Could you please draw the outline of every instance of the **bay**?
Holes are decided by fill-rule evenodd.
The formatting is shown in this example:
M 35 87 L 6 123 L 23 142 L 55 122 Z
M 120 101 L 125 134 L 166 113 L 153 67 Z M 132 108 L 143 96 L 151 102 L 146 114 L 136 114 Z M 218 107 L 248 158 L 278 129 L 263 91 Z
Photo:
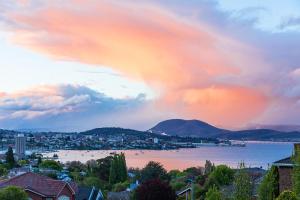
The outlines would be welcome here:
M 197 148 L 173 150 L 93 150 L 89 151 L 85 150 L 60 150 L 54 154 L 58 154 L 59 160 L 64 163 L 70 161 L 80 161 L 84 163 L 89 160 L 103 158 L 114 152 L 119 153 L 124 151 L 128 167 L 137 167 L 142 168 L 150 161 L 156 161 L 162 163 L 167 170 L 176 169 L 182 170 L 194 166 L 204 166 L 206 160 L 210 160 L 217 165 L 221 164 L 225 164 L 233 168 L 237 167 L 239 163 L 243 161 L 249 167 L 258 167 L 267 168 L 275 161 L 290 156 L 293 150 L 293 143 L 279 142 L 247 142 L 245 147 L 235 147 L 205 146 Z M 54 153 L 44 153 L 44 156 L 52 157 Z

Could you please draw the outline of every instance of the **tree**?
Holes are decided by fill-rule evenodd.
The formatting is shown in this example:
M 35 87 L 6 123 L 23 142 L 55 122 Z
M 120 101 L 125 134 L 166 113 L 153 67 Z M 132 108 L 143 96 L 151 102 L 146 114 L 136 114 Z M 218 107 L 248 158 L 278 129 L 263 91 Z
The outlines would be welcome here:
M 7 187 L 6 187 L 0 190 L 0 200 L 28 200 L 28 196 L 27 195 L 21 188 L 13 186 L 9 186 Z
M 9 145 L 8 150 L 6 153 L 6 163 L 8 164 L 9 168 L 13 168 L 14 167 L 16 163 L 14 157 L 13 150 L 11 146 L 10 147 Z
M 58 171 L 62 170 L 62 167 L 60 163 L 53 160 L 45 160 L 38 166 L 41 168 L 45 168 L 49 169 L 58 170 Z
M 119 156 L 119 154 L 115 154 L 112 160 L 111 166 L 110 169 L 109 183 L 112 184 L 113 184 L 126 181 L 127 179 L 127 170 L 125 156 L 122 152 Z
M 96 160 L 97 164 L 97 167 L 94 169 L 90 169 L 90 171 L 92 171 L 102 180 L 109 181 L 111 165 L 112 164 L 113 156 L 109 156 L 104 158 Z
M 137 188 L 135 193 L 136 199 L 137 200 L 161 200 L 159 199 L 166 200 L 174 200 L 176 199 L 176 195 L 174 190 L 171 188 L 169 184 L 164 181 L 162 181 L 159 179 L 153 179 L 143 183 Z
M 279 185 L 278 180 L 279 176 L 277 168 L 274 166 L 272 166 L 268 171 L 259 187 L 258 193 L 259 197 L 259 200 L 272 200 L 276 198 L 279 194 Z
M 208 192 L 206 192 L 205 199 L 206 200 L 221 200 L 222 198 L 221 199 L 221 194 L 220 192 L 215 185 L 213 187 L 209 188 Z
M 219 165 L 210 173 L 209 178 L 212 183 L 214 183 L 214 182 L 219 186 L 225 185 L 229 185 L 233 181 L 234 177 L 234 171 L 232 169 L 225 165 Z
M 66 165 L 68 166 L 68 170 L 72 172 L 80 172 L 85 170 L 85 165 L 79 161 L 70 161 L 72 162 L 68 162 Z
M 208 175 L 213 171 L 214 167 L 214 165 L 210 162 L 212 161 L 206 160 L 205 165 L 204 174 L 207 175 Z
M 7 175 L 8 172 L 6 168 L 1 164 L 0 167 L 0 176 L 4 176 Z
M 294 164 L 292 177 L 293 185 L 293 190 L 298 198 L 300 197 L 300 150 L 299 146 L 295 145 L 293 159 Z
M 141 181 L 144 182 L 145 182 L 152 179 L 158 179 L 166 181 L 169 181 L 170 179 L 169 174 L 168 176 L 167 172 L 160 163 L 152 161 L 151 161 L 142 169 L 141 174 Z
M 282 192 L 278 197 L 278 198 L 275 199 L 277 200 L 298 200 L 298 198 L 297 198 L 295 193 L 291 191 L 287 191 L 289 190 Z
M 234 181 L 234 192 L 233 197 L 234 195 L 234 200 L 249 200 L 251 199 L 252 189 L 251 181 L 249 176 L 245 169 L 244 163 L 240 163 L 240 168 L 236 173 Z

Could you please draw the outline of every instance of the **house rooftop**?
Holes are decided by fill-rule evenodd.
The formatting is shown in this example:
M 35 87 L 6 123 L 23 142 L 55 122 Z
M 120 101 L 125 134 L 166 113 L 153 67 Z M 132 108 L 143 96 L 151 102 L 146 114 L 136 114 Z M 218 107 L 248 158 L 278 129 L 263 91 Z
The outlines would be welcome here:
M 73 183 L 68 183 L 63 181 L 57 180 L 31 172 L 28 172 L 21 175 L 13 177 L 11 179 L 0 182 L 0 188 L 6 187 L 9 186 L 17 186 L 23 188 L 25 191 L 28 190 L 46 197 L 56 197 L 61 191 L 65 186 L 68 186 L 72 191 L 74 194 L 77 190 L 77 185 Z
M 293 162 L 291 157 L 287 157 L 287 158 L 282 159 L 274 162 L 273 165 L 276 166 L 291 167 L 293 166 Z

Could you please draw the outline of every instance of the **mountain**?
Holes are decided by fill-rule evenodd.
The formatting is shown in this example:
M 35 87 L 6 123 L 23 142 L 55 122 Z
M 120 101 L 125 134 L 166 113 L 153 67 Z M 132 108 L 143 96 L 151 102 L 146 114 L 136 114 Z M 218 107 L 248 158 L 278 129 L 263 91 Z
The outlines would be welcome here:
M 149 130 L 154 133 L 183 136 L 183 137 L 188 136 L 193 137 L 210 138 L 214 138 L 236 140 L 248 140 L 269 141 L 300 141 L 300 131 L 287 131 L 287 132 L 269 129 L 253 129 L 236 131 L 232 131 L 216 127 L 202 121 L 196 120 L 171 119 L 169 120 L 163 121 L 159 123 L 155 126 Z
M 283 124 L 279 125 L 275 125 L 269 124 L 270 125 L 262 124 L 252 124 L 247 127 L 247 129 L 267 129 L 283 132 L 291 132 L 296 131 L 300 132 L 300 125 L 287 125 Z
M 197 120 L 191 120 L 175 119 L 171 119 L 169 120 L 163 121 L 159 123 L 155 126 L 148 131 L 150 131 L 154 133 L 157 133 L 171 135 L 186 136 L 197 137 L 208 138 L 212 138 L 224 133 L 229 132 L 228 130 L 221 129 L 213 126 L 207 123 Z

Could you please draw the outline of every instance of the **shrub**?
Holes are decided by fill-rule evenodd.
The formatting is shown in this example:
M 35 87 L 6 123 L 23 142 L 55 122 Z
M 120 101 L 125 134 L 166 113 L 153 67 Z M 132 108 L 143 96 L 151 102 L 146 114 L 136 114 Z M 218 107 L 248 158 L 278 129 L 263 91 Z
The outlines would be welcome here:
M 290 191 L 285 191 L 281 193 L 276 199 L 277 200 L 297 200 L 296 194 L 294 192 Z
M 210 188 L 209 189 L 205 196 L 205 200 L 221 200 L 221 194 L 220 192 L 215 185 Z
M 224 185 L 228 185 L 232 183 L 234 178 L 234 170 L 225 165 L 219 165 L 210 173 L 209 178 L 211 182 L 215 182 L 219 185 L 221 186 Z
M 174 200 L 176 199 L 176 195 L 174 191 L 168 183 L 159 179 L 152 179 L 154 180 L 150 180 L 143 183 L 136 189 L 135 196 L 136 200 L 157 200 L 161 199 L 166 200 Z
M 42 162 L 39 166 L 40 168 L 44 168 L 56 170 L 62 170 L 62 167 L 60 163 L 53 160 L 44 160 L 46 161 L 42 161 Z
M 9 186 L 0 190 L 0 200 L 28 200 L 28 196 L 27 195 L 21 188 L 13 186 Z

